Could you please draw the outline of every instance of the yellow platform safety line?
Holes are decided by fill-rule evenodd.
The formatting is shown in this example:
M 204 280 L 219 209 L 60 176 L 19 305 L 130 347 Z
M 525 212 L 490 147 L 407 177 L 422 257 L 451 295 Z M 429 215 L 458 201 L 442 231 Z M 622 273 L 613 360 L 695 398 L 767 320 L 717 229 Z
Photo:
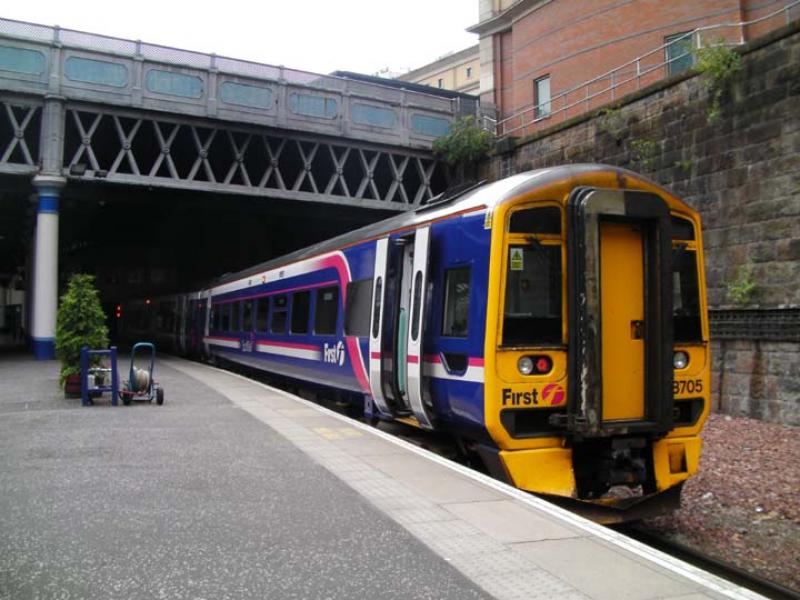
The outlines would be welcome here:
M 323 427 L 319 427 L 312 430 L 319 435 L 329 440 L 342 440 L 362 437 L 364 434 L 355 429 L 350 427 L 332 428 Z
M 394 421 L 399 422 L 422 430 L 422 426 L 416 418 L 412 416 L 408 416 L 406 417 L 395 417 Z

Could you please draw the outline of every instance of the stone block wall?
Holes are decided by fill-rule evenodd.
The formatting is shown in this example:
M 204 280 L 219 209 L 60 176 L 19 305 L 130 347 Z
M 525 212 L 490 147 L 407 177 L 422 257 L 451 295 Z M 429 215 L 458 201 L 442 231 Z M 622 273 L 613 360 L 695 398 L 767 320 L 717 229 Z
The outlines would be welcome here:
M 702 76 L 689 74 L 672 78 L 626 97 L 612 107 L 560 124 L 529 138 L 504 141 L 486 168 L 489 178 L 557 164 L 587 162 L 598 162 L 626 167 L 643 174 L 666 187 L 700 211 L 703 219 L 709 303 L 713 320 L 715 310 L 762 309 L 795 310 L 800 307 L 800 20 L 743 47 L 742 68 L 723 96 L 721 116 L 712 123 L 709 118 L 709 95 Z M 800 425 L 800 331 L 786 331 L 785 339 L 758 340 L 745 331 L 740 339 L 714 339 L 714 401 L 719 410 Z M 751 293 L 736 293 L 751 286 Z

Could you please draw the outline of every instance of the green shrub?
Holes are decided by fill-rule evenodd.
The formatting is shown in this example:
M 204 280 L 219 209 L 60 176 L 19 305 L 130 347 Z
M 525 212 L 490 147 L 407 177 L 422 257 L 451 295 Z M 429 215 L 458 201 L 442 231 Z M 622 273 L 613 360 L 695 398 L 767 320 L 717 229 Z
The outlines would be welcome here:
M 610 135 L 615 141 L 620 142 L 623 137 L 625 129 L 627 125 L 625 118 L 622 116 L 619 108 L 605 108 L 600 111 L 597 116 L 597 129 Z
M 650 139 L 633 139 L 630 143 L 630 148 L 631 158 L 642 168 L 646 170 L 651 170 L 655 167 L 658 154 L 658 143 Z
M 489 151 L 492 147 L 494 139 L 491 133 L 483 129 L 479 126 L 475 117 L 468 116 L 457 120 L 447 134 L 434 141 L 433 148 L 434 153 L 450 166 L 455 171 L 457 180 L 464 181 L 474 175 L 478 163 L 487 156 Z
M 62 296 L 57 314 L 56 338 L 55 343 L 57 356 L 61 363 L 61 382 L 62 386 L 68 375 L 80 373 L 80 348 L 85 345 L 92 349 L 105 349 L 108 345 L 108 332 L 98 293 L 94 286 L 94 276 L 83 274 L 75 274 L 70 279 L 66 293 Z
M 728 284 L 727 289 L 729 301 L 738 306 L 743 306 L 749 304 L 758 290 L 758 285 L 755 280 L 753 272 L 753 268 L 751 264 L 743 265 L 739 270 L 737 278 Z
M 714 44 L 694 50 L 696 59 L 695 68 L 701 75 L 704 87 L 708 90 L 710 101 L 707 117 L 709 123 L 715 122 L 721 115 L 722 98 L 729 84 L 742 67 L 741 55 L 725 45 L 725 41 L 721 39 Z

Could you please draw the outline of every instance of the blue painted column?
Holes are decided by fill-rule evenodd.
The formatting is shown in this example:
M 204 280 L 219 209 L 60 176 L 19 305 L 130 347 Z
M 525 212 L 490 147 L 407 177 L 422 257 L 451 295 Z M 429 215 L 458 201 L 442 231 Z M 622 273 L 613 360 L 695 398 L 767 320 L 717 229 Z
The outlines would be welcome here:
M 58 282 L 58 227 L 59 223 L 58 206 L 60 191 L 66 182 L 65 178 L 54 176 L 38 176 L 32 181 L 38 192 L 38 205 L 34 257 L 33 295 L 32 308 L 32 340 L 34 356 L 39 360 L 50 360 L 55 358 L 55 340 Z

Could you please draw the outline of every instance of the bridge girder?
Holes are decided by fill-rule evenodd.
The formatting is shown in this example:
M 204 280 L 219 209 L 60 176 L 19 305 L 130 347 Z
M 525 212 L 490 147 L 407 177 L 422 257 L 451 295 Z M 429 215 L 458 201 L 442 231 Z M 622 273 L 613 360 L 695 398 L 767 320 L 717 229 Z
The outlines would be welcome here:
M 40 146 L 63 141 L 61 174 L 69 180 L 103 179 L 117 183 L 230 193 L 392 210 L 406 210 L 426 201 L 447 187 L 444 166 L 434 160 L 430 153 L 297 133 L 257 126 L 239 126 L 224 122 L 188 118 L 180 119 L 167 115 L 70 102 L 64 106 L 62 136 L 50 136 L 38 130 L 42 121 L 42 101 L 11 96 L 0 98 L 0 172 L 15 174 L 33 174 L 38 171 Z

